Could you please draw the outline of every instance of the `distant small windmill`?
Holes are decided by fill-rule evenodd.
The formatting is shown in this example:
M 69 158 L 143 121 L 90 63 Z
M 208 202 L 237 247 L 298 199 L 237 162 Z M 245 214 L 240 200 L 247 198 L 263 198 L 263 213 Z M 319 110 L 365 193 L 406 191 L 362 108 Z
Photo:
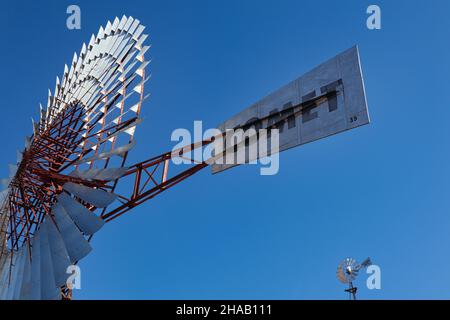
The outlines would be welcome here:
M 142 123 L 141 108 L 146 97 L 145 84 L 149 78 L 145 68 L 151 61 L 145 54 L 151 48 L 146 43 L 145 27 L 137 18 L 122 16 L 100 27 L 97 35 L 93 34 L 88 44 L 83 44 L 79 53 L 75 53 L 70 66 L 65 65 L 62 77 L 57 77 L 54 91 L 49 91 L 46 109 L 41 106 L 39 121 L 33 121 L 33 135 L 25 138 L 25 147 L 17 155 L 17 161 L 9 167 L 9 177 L 0 180 L 0 210 L 0 300 L 39 300 L 72 299 L 72 291 L 68 282 L 67 268 L 78 263 L 92 251 L 91 239 L 104 225 L 169 189 L 210 165 L 214 174 L 241 163 L 235 162 L 227 163 L 229 157 L 234 158 L 235 150 L 250 154 L 251 146 L 246 146 L 245 133 L 241 142 L 225 143 L 214 156 L 199 162 L 189 158 L 198 151 L 205 155 L 205 149 L 223 138 L 229 130 L 245 132 L 276 129 L 280 132 L 279 150 L 274 152 L 282 151 L 368 124 L 369 117 L 358 48 L 352 47 L 289 83 L 221 124 L 217 135 L 158 155 L 133 164 L 127 162 L 129 153 L 136 144 L 135 134 L 137 126 Z M 176 164 L 173 159 L 187 159 L 191 167 L 173 168 Z M 154 121 L 168 122 L 167 118 Z M 258 159 L 268 154 L 256 155 Z M 268 139 L 256 138 L 262 142 Z
M 356 300 L 356 296 L 357 288 L 353 285 L 353 281 L 357 278 L 358 274 L 361 269 L 366 268 L 372 264 L 370 257 L 365 260 L 359 265 L 356 260 L 352 258 L 345 258 L 339 265 L 336 274 L 339 281 L 345 284 L 348 284 L 349 288 L 344 291 L 349 293 L 349 300 Z

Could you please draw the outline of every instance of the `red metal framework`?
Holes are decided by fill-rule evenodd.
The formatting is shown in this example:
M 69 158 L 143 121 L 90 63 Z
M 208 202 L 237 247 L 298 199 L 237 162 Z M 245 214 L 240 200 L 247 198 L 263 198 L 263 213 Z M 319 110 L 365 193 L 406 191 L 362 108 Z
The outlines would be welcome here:
M 113 220 L 137 206 L 151 199 L 166 190 L 172 187 L 196 173 L 209 165 L 205 162 L 198 163 L 186 170 L 171 177 L 169 175 L 169 168 L 171 160 L 174 156 L 178 157 L 197 148 L 201 148 L 211 143 L 214 140 L 210 139 L 198 143 L 194 143 L 189 146 L 172 151 L 133 165 L 129 169 L 123 178 L 132 176 L 134 188 L 129 196 L 119 196 L 120 205 L 113 209 L 100 215 L 107 222 Z
M 30 238 L 36 228 L 46 215 L 50 215 L 51 208 L 55 201 L 55 197 L 61 192 L 63 183 L 72 182 L 92 187 L 106 189 L 113 189 L 107 183 L 100 181 L 89 181 L 69 175 L 71 170 L 77 166 L 77 161 L 92 153 L 94 149 L 85 149 L 79 146 L 89 141 L 93 144 L 102 144 L 112 135 L 126 128 L 137 121 L 137 116 L 120 123 L 111 125 L 97 133 L 81 136 L 82 128 L 85 124 L 82 120 L 87 111 L 77 103 L 64 108 L 51 126 L 36 138 L 24 152 L 16 173 L 9 186 L 10 190 L 8 197 L 9 225 L 7 236 L 11 248 L 17 249 L 25 240 Z M 108 133 L 104 139 L 98 138 L 101 133 Z
M 48 136 L 43 136 L 29 150 L 24 152 L 22 161 L 15 178 L 11 183 L 11 191 L 9 197 L 9 226 L 7 236 L 11 248 L 16 248 L 31 237 L 45 215 L 51 215 L 51 209 L 56 197 L 62 190 L 64 183 L 71 182 L 103 190 L 114 191 L 119 179 L 111 182 L 85 180 L 64 172 L 89 152 L 78 149 L 79 141 L 75 141 L 77 134 L 71 134 L 73 130 L 79 123 L 80 116 L 75 116 L 79 109 L 74 106 L 69 110 L 73 111 L 69 117 L 65 111 L 56 127 L 48 130 Z M 212 140 L 208 140 L 173 151 L 168 152 L 131 166 L 121 178 L 132 178 L 134 187 L 128 195 L 118 195 L 118 203 L 116 207 L 104 209 L 99 215 L 107 222 L 112 220 L 179 183 L 209 165 L 205 162 L 199 163 L 182 172 L 170 177 L 169 172 L 169 167 L 171 160 L 175 155 L 178 157 L 196 148 L 200 148 L 212 142 Z M 121 124 L 108 128 L 108 132 L 118 132 L 136 119 L 131 119 Z M 58 137 L 52 138 L 52 132 Z M 91 208 L 92 212 L 96 210 L 95 206 Z M 70 119 L 67 123 L 63 124 L 66 119 Z

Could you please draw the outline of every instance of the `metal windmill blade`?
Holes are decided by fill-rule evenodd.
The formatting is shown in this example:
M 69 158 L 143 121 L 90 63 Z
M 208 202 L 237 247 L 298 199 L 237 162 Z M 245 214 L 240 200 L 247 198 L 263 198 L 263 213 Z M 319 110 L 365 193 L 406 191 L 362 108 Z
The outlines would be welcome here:
M 128 153 L 135 144 L 134 138 L 136 126 L 141 123 L 140 113 L 144 96 L 144 86 L 148 79 L 145 69 L 149 62 L 145 60 L 145 54 L 149 47 L 144 44 L 147 37 L 143 32 L 145 28 L 136 18 L 123 16 L 101 27 L 96 35 L 92 35 L 88 44 L 83 44 L 80 52 L 74 54 L 71 64 L 65 67 L 61 78 L 57 77 L 54 91 L 49 91 L 46 107 L 40 106 L 40 121 L 32 120 L 33 136 L 25 138 L 25 149 L 17 154 L 17 164 L 10 165 L 8 178 L 1 181 L 5 189 L 0 195 L 0 299 L 60 299 L 67 279 L 66 269 L 70 265 L 76 263 L 92 250 L 87 238 L 99 230 L 105 223 L 99 212 L 116 200 L 114 192 L 117 180 L 126 173 L 125 161 Z
M 345 284 L 348 284 L 355 280 L 358 274 L 359 270 L 358 265 L 355 259 L 351 258 L 346 258 L 338 265 L 337 276 L 338 280 Z

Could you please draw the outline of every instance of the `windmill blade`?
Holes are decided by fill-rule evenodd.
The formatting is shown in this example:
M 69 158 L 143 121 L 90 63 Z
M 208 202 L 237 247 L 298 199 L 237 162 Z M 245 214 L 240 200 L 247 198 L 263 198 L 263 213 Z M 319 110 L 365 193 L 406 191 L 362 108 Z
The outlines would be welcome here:
M 67 274 L 66 272 L 67 268 L 71 263 L 63 238 L 59 231 L 55 225 L 50 219 L 43 223 L 47 223 L 48 233 L 48 237 L 50 245 L 51 259 L 53 264 L 54 280 L 57 287 L 63 286 L 66 282 L 67 278 Z
M 88 254 L 91 249 L 88 243 L 70 220 L 69 216 L 65 214 L 63 205 L 56 204 L 54 209 L 55 219 L 60 222 L 61 229 L 66 231 L 71 228 L 73 236 L 65 241 L 62 235 L 54 224 L 50 219 L 46 219 L 41 225 L 33 240 L 33 260 L 31 268 L 26 255 L 27 250 L 22 247 L 15 261 L 16 266 L 15 271 L 12 276 L 12 283 L 4 296 L 7 299 L 15 299 L 24 298 L 50 300 L 60 299 L 61 295 L 60 291 L 60 287 L 66 283 L 67 277 L 66 271 L 68 266 Z M 71 203 L 66 198 L 71 199 L 68 195 L 64 195 L 58 199 L 60 203 Z M 27 287 L 30 282 L 33 289 L 30 295 L 27 292 Z M 66 242 L 69 244 L 70 256 L 66 246 Z M 75 247 L 73 239 L 78 239 Z M 94 215 L 86 209 L 89 213 L 83 212 L 85 214 Z M 32 273 L 30 278 L 30 268 Z
M 1 179 L 0 182 L 1 186 L 3 190 L 7 188 L 8 188 L 9 185 L 11 181 L 11 178 L 3 178 L 5 179 Z
M 11 261 L 11 256 L 10 252 L 8 252 L 1 270 L 0 281 L 0 300 L 4 300 L 7 294 L 8 289 L 10 284 L 10 280 L 9 275 L 10 277 Z
M 61 298 L 61 294 L 60 289 L 56 286 L 52 259 L 48 234 L 48 219 L 45 222 L 41 224 L 40 233 L 41 240 L 40 243 L 40 256 L 41 288 L 41 299 L 46 300 L 57 300 Z
M 65 211 L 61 204 L 57 203 L 53 208 L 52 212 L 54 213 L 56 223 L 58 227 L 63 240 L 70 259 L 71 263 L 75 263 L 85 257 L 92 249 L 88 241 L 85 239 L 80 231 Z
M 338 267 L 337 273 L 337 277 L 340 282 L 344 283 L 348 283 L 348 281 L 345 274 L 344 275 L 343 269 L 341 263 Z
M 30 137 L 26 136 L 25 139 L 25 149 L 28 150 L 30 148 L 32 140 Z
M 8 291 L 6 295 L 5 300 L 11 300 L 14 298 L 14 294 L 17 287 L 21 285 L 21 276 L 23 271 L 24 251 L 22 247 L 18 252 L 15 253 L 14 261 L 13 266 L 14 264 L 14 268 L 12 268 L 10 285 L 9 286 Z
M 110 140 L 110 139 L 118 136 L 123 133 L 126 133 L 132 136 L 134 135 L 134 131 L 138 125 L 142 123 L 142 119 L 137 119 L 125 127 L 110 135 L 108 135 L 108 140 Z M 134 112 L 138 110 L 137 109 L 136 110 L 134 105 L 133 107 L 129 109 Z
M 18 166 L 13 164 L 9 164 L 9 177 L 10 179 L 14 178 L 17 172 L 18 168 Z
M 76 170 L 69 175 L 88 180 L 111 181 L 117 180 L 123 176 L 128 170 L 128 168 L 124 167 L 123 168 L 119 168 L 97 169 L 90 169 L 82 171 Z
M 101 169 L 93 168 L 92 169 L 88 169 L 83 171 L 79 171 L 77 170 L 71 173 L 70 175 L 76 177 L 86 180 L 91 180 L 99 173 Z
M 3 207 L 6 200 L 7 200 L 9 193 L 9 189 L 5 190 L 0 191 L 0 207 Z M 5 211 L 6 212 L 0 213 L 0 217 L 3 214 L 5 216 L 9 214 L 9 212 Z M 0 219 L 0 221 L 2 220 L 4 219 Z M 1 251 L 0 254 L 2 253 Z M 1 227 L 1 224 L 0 226 Z M 0 230 L 1 232 L 1 229 Z
M 86 202 L 93 205 L 98 208 L 102 208 L 106 207 L 116 200 L 117 196 L 113 193 L 104 191 L 99 189 L 95 189 L 81 185 L 69 182 L 64 185 L 63 188 L 66 191 L 72 194 Z
M 22 161 L 23 157 L 23 153 L 19 151 L 17 151 L 17 164 L 18 164 Z
M 95 215 L 84 206 L 76 200 L 72 198 L 68 195 L 63 193 L 58 196 L 57 201 L 60 203 L 78 227 L 83 233 L 87 235 L 91 235 L 98 231 L 104 224 L 104 221 Z
M 40 252 L 41 248 L 40 241 L 40 230 L 34 235 L 32 241 L 32 252 L 31 275 L 31 289 L 28 298 L 31 300 L 37 300 L 41 299 L 41 273 Z
M 360 270 L 370 265 L 371 265 L 371 261 L 369 257 L 360 264 L 358 264 L 356 260 L 352 258 L 346 258 L 339 264 L 336 272 L 336 276 L 338 280 L 342 283 L 346 284 L 350 284 L 356 279 L 358 275 Z M 349 292 L 348 290 L 353 290 L 351 285 L 351 287 L 345 291 Z
M 358 270 L 357 268 L 358 266 L 355 259 L 350 258 L 346 258 L 338 265 L 338 269 L 336 274 L 339 281 L 340 281 L 347 284 L 355 280 L 358 274 Z
M 82 164 L 88 162 L 90 162 L 103 159 L 108 159 L 112 157 L 113 156 L 119 156 L 123 157 L 124 154 L 128 152 L 135 146 L 136 142 L 134 140 L 133 142 L 124 146 L 120 147 L 117 148 L 109 152 L 102 153 L 98 155 L 87 158 L 77 162 L 77 164 Z
M 95 180 L 106 181 L 113 181 L 118 179 L 122 177 L 128 170 L 128 168 L 124 167 L 122 168 L 113 168 L 101 170 L 94 178 Z
M 15 299 L 28 300 L 30 299 L 31 289 L 31 268 L 30 253 L 28 245 L 24 246 L 25 254 L 23 273 L 22 277 L 21 286 L 17 289 L 19 289 L 17 296 L 15 296 Z
M 22 285 L 24 272 L 25 267 L 27 258 L 27 251 L 25 246 L 20 248 L 18 252 L 20 256 L 18 260 L 18 265 L 15 266 L 15 269 L 17 269 L 17 273 L 15 277 L 15 282 L 14 287 L 12 290 L 11 296 L 11 300 L 16 300 L 20 298 L 20 293 Z

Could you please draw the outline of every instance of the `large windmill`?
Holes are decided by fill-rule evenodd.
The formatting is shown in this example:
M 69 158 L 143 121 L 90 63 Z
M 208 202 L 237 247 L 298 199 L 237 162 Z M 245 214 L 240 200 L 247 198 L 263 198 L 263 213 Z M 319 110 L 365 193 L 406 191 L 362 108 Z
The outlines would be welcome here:
M 336 274 L 337 277 L 340 282 L 348 285 L 348 288 L 344 291 L 349 294 L 349 300 L 356 300 L 357 287 L 354 286 L 354 282 L 356 279 L 360 271 L 372 265 L 371 259 L 369 257 L 360 264 L 353 258 L 345 258 L 339 265 Z
M 100 28 L 73 58 L 71 65 L 65 67 L 63 76 L 57 79 L 54 91 L 49 93 L 47 105 L 41 108 L 39 121 L 33 122 L 33 135 L 26 138 L 25 147 L 18 155 L 17 163 L 10 166 L 9 178 L 2 180 L 5 189 L 0 196 L 0 299 L 58 299 L 71 297 L 71 292 L 66 286 L 68 266 L 75 264 L 91 252 L 90 238 L 105 224 L 212 164 L 214 173 L 229 167 L 205 160 L 171 176 L 168 169 L 172 158 L 186 155 L 213 142 L 217 137 L 195 143 L 132 165 L 126 165 L 127 155 L 135 144 L 134 136 L 136 127 L 141 123 L 140 112 L 145 97 L 144 86 L 148 78 L 145 71 L 149 61 L 144 55 L 150 47 L 145 44 L 144 26 L 136 19 L 124 16 Z M 369 122 L 357 48 L 352 48 L 303 76 L 221 125 L 222 130 L 252 126 L 280 129 L 280 151 L 366 124 Z M 118 192 L 117 183 L 125 179 L 131 181 L 133 187 L 122 192 Z

